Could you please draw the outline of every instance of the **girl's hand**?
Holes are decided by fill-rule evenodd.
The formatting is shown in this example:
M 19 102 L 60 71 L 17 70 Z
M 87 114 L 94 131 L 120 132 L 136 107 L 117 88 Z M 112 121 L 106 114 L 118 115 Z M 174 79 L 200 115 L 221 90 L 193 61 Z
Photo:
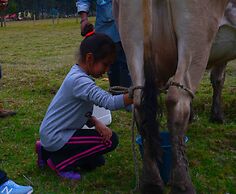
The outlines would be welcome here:
M 106 126 L 106 125 L 101 122 L 97 120 L 95 124 L 95 127 L 98 132 L 99 132 L 103 139 L 103 142 L 105 142 L 109 140 L 110 140 L 110 139 L 112 136 L 112 130 Z
M 133 98 L 130 98 L 128 92 L 126 95 L 125 93 L 123 97 L 125 106 L 127 106 L 133 104 Z

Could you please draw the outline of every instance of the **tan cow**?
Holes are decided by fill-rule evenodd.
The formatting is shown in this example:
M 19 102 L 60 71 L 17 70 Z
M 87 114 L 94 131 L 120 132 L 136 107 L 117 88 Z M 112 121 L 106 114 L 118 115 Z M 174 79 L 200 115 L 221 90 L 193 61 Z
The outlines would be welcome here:
M 226 9 L 225 14 L 220 25 L 221 25 L 214 42 L 212 47 L 210 56 L 208 64 L 208 68 L 211 68 L 211 81 L 213 88 L 213 95 L 211 113 L 211 120 L 213 121 L 223 123 L 223 115 L 221 107 L 221 95 L 224 83 L 226 66 L 229 61 L 236 59 L 236 0 L 230 0 Z
M 113 0 L 114 15 L 117 21 L 118 26 L 122 42 L 127 58 L 132 79 L 134 86 L 144 86 L 143 90 L 137 89 L 134 93 L 135 110 L 138 121 L 138 127 L 143 138 L 144 152 L 143 167 L 141 181 L 141 192 L 145 194 L 154 194 L 163 193 L 164 185 L 157 166 L 157 161 L 161 162 L 160 158 L 161 154 L 159 133 L 158 126 L 156 119 L 158 107 L 156 97 L 161 88 L 169 87 L 166 102 L 168 113 L 168 128 L 171 134 L 172 152 L 171 194 L 192 194 L 196 193 L 188 171 L 188 165 L 185 153 L 185 148 L 184 137 L 188 124 L 190 112 L 190 104 L 205 71 L 211 48 L 214 39 L 217 32 L 227 4 L 228 0 Z

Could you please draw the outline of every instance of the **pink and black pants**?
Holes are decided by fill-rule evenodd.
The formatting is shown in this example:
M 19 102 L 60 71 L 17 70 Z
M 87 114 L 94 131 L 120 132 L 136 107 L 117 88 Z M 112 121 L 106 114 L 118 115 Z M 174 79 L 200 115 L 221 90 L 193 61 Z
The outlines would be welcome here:
M 112 136 L 108 142 L 104 143 L 100 134 L 96 130 L 90 129 L 81 129 L 76 131 L 76 132 L 64 146 L 59 150 L 55 152 L 49 152 L 44 149 L 42 151 L 43 159 L 48 161 L 49 166 L 54 170 L 59 171 L 68 171 L 76 169 L 78 167 L 90 170 L 102 165 L 106 162 L 105 161 L 102 155 L 109 152 L 113 150 L 117 147 L 118 143 L 118 139 L 117 135 L 113 132 Z

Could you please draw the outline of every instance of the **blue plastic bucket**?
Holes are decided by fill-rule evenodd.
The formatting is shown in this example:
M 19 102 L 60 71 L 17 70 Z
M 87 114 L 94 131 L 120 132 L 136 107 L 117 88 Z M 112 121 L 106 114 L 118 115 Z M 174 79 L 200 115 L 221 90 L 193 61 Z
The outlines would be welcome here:
M 170 140 L 170 136 L 169 132 L 165 131 L 160 133 L 161 139 L 161 146 L 163 151 L 162 162 L 160 165 L 158 162 L 157 166 L 158 165 L 160 172 L 160 174 L 162 178 L 166 185 L 168 183 L 170 178 L 172 158 L 171 147 Z M 136 137 L 136 142 L 139 146 L 140 153 L 143 159 L 143 150 L 142 139 L 140 135 Z M 188 141 L 188 137 L 186 135 L 185 137 L 185 143 L 189 142 Z

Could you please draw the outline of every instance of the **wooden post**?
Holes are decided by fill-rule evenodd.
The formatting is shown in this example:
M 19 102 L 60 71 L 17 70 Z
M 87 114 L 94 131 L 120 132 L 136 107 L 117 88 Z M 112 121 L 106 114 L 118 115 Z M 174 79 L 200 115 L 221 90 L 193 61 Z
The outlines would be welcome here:
M 36 15 L 34 13 L 33 15 L 33 24 L 35 24 L 36 19 Z
M 59 14 L 57 14 L 57 24 L 59 24 Z
M 78 13 L 75 14 L 76 18 L 76 24 L 80 23 L 78 22 L 79 18 L 79 17 Z
M 53 14 L 52 18 L 52 22 L 54 26 L 55 20 L 55 16 Z
M 1 27 L 3 27 L 3 17 L 2 16 L 0 17 L 1 23 Z
M 5 28 L 6 26 L 6 21 L 5 17 L 3 17 L 3 22 Z

